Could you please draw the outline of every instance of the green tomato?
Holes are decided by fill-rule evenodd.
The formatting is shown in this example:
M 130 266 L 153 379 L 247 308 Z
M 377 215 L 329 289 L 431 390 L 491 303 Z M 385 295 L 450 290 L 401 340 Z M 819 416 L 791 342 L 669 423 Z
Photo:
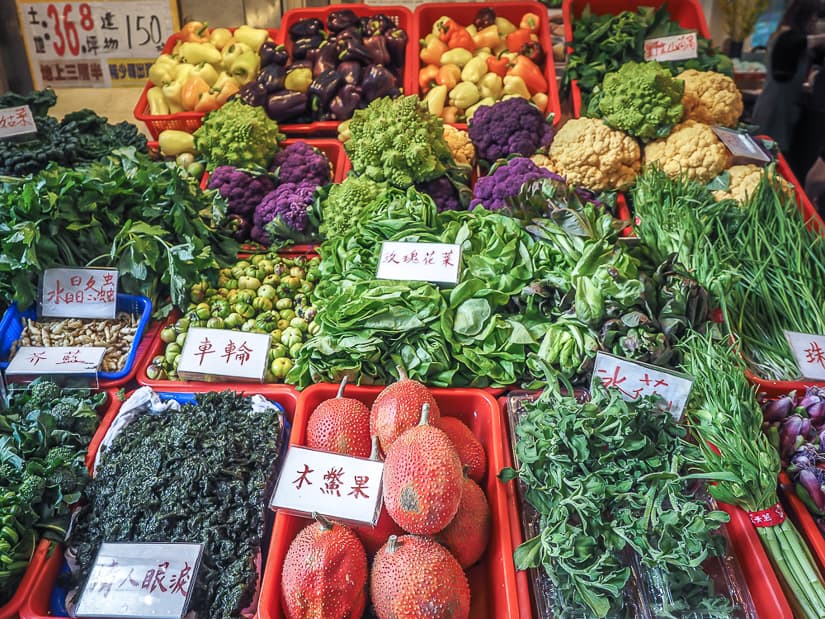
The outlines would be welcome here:
M 264 276 L 274 273 L 275 266 L 273 262 L 268 259 L 264 259 L 259 262 L 256 266 L 258 267 L 259 271 L 263 272 Z
M 160 337 L 161 341 L 165 343 L 169 343 L 174 342 L 178 334 L 174 326 L 168 326 L 161 330 Z
M 289 326 L 289 321 L 284 319 L 281 319 L 277 321 L 277 328 L 281 330 L 286 330 Z
M 288 373 L 291 369 L 293 365 L 292 361 L 285 357 L 279 357 L 274 359 L 270 365 L 270 370 L 276 380 L 285 378 Z
M 146 373 L 147 377 L 151 380 L 163 380 L 165 377 L 165 373 L 162 366 L 152 363 L 146 369 Z
M 270 359 L 273 359 L 287 356 L 288 352 L 287 347 L 280 343 L 275 343 L 270 349 L 269 353 L 270 355 Z M 273 337 L 273 343 L 275 340 Z
M 180 347 L 173 343 L 168 345 L 164 355 L 164 361 L 172 367 L 174 360 L 178 358 L 180 354 Z M 174 348 L 170 350 L 170 347 L 176 347 Z
M 260 312 L 267 312 L 273 309 L 273 303 L 271 299 L 265 297 L 257 296 L 252 302 L 252 307 L 256 310 Z
M 190 294 L 192 301 L 197 302 L 202 301 L 205 297 L 208 286 L 207 282 L 200 282 L 200 283 L 193 285 L 191 289 Z
M 244 321 L 244 317 L 237 312 L 231 312 L 224 320 L 224 324 L 227 329 L 236 329 L 240 327 Z
M 303 339 L 303 335 L 299 330 L 292 327 L 288 327 L 283 330 L 281 337 L 281 343 L 288 347 L 290 347 L 297 343 L 302 343 Z
M 267 368 L 264 375 L 264 382 L 267 383 L 271 383 L 276 382 L 276 378 L 269 368 L 267 366 Z
M 267 254 L 261 253 L 260 254 L 256 254 L 251 257 L 250 261 L 252 265 L 256 265 L 256 266 L 262 262 L 267 259 Z
M 280 298 L 275 304 L 276 309 L 281 310 L 289 309 L 293 307 L 293 303 L 292 299 L 288 298 Z
M 297 316 L 296 315 L 295 311 L 291 309 L 284 309 L 279 312 L 280 318 L 284 320 L 290 321 Z
M 223 318 L 217 316 L 213 316 L 208 320 L 206 324 L 207 328 L 216 329 L 223 329 L 225 325 L 225 322 Z
M 244 321 L 240 328 L 244 332 L 250 332 L 256 328 L 256 323 L 255 319 L 251 318 Z
M 238 280 L 237 278 L 233 278 L 228 280 L 225 282 L 224 287 L 230 290 L 235 290 L 239 288 Z
M 245 319 L 249 319 L 253 318 L 256 314 L 255 310 L 251 304 L 239 301 L 233 307 L 234 311 L 241 315 Z
M 302 279 L 306 278 L 306 271 L 302 268 L 298 266 L 293 266 L 295 267 L 290 268 L 289 272 L 290 276 L 295 277 Z
M 255 292 L 251 290 L 239 290 L 236 295 L 235 300 L 236 304 L 238 302 L 242 303 L 251 304 L 256 296 Z
M 302 332 L 306 331 L 308 327 L 308 322 L 303 318 L 295 317 L 290 320 L 290 326 L 297 329 Z
M 275 345 L 279 345 L 280 339 L 282 334 L 282 330 L 280 328 L 276 328 L 270 332 L 271 340 L 274 346 Z
M 187 332 L 183 332 L 179 334 L 178 334 L 176 338 L 175 343 L 179 345 L 182 348 L 186 340 L 187 334 Z
M 310 335 L 316 335 L 320 330 L 320 325 L 317 323 L 313 321 L 314 322 L 310 322 L 307 328 L 307 333 Z
M 251 267 L 250 263 L 244 260 L 241 260 L 234 265 L 231 269 L 232 274 L 234 278 L 238 279 L 242 274 L 243 276 L 245 271 L 250 265 Z
M 266 285 L 277 286 L 280 282 L 280 277 L 277 273 L 272 273 L 265 276 L 262 283 Z
M 162 355 L 157 355 L 152 359 L 151 363 L 162 367 L 165 362 L 165 357 Z
M 177 320 L 174 326 L 176 331 L 179 333 L 188 331 L 191 322 L 189 318 L 184 317 Z
M 289 356 L 293 359 L 297 357 L 303 345 L 303 343 L 296 343 L 289 347 Z
M 212 302 L 210 308 L 212 316 L 222 318 L 226 318 L 231 312 L 231 304 L 227 299 L 219 298 Z
M 277 300 L 277 291 L 275 287 L 269 284 L 262 284 L 257 290 L 257 296 L 260 297 L 266 298 L 273 301 L 273 302 Z
M 205 303 L 200 303 L 195 307 L 195 312 L 199 319 L 204 320 L 208 319 L 211 314 L 211 308 L 209 304 Z
M 250 290 L 255 291 L 261 286 L 261 282 L 258 278 L 253 276 L 243 275 L 238 279 L 239 289 L 244 290 Z

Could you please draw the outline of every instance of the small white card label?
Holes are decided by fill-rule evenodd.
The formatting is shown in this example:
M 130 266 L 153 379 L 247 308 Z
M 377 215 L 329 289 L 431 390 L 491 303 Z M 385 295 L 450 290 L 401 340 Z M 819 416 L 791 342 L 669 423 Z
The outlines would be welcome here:
M 29 106 L 28 105 L 19 106 L 4 108 L 0 109 L 0 139 L 37 132 L 37 128 Z
M 6 370 L 6 376 L 63 375 L 95 375 L 106 351 L 106 347 L 41 347 L 21 346 L 11 360 Z
M 764 165 L 770 162 L 771 158 L 754 140 L 750 135 L 729 128 L 718 126 L 713 126 L 712 129 L 716 135 L 723 143 L 731 154 L 733 159 L 732 164 L 742 164 L 753 163 L 757 165 Z
M 626 401 L 633 401 L 645 396 L 659 395 L 662 399 L 661 404 L 663 410 L 667 410 L 678 420 L 681 416 L 688 399 L 693 383 L 693 377 L 647 364 L 629 360 L 603 352 L 597 352 L 593 374 L 592 383 L 600 379 L 604 387 L 617 389 Z
M 657 61 L 661 62 L 670 61 L 674 61 L 697 58 L 698 56 L 698 41 L 696 32 L 691 32 L 670 36 L 647 39 L 644 42 L 644 57 L 645 61 Z
M 800 333 L 785 330 L 785 334 L 803 378 L 815 380 L 825 380 L 825 336 Z
M 41 285 L 40 316 L 51 318 L 68 317 L 72 318 L 111 319 L 116 316 L 116 297 L 118 281 L 118 271 L 114 269 L 53 268 L 44 270 Z
M 200 565 L 203 548 L 202 544 L 177 543 L 103 543 L 87 580 L 83 588 L 77 610 L 77 617 L 115 617 L 180 619 L 186 611 Z
M 278 482 L 270 503 L 270 507 L 308 516 L 315 512 L 328 517 L 349 522 L 374 525 L 380 513 L 382 495 L 381 484 L 384 462 L 320 451 L 298 446 L 290 446 L 285 457 Z
M 263 382 L 267 364 L 270 345 L 270 335 L 221 329 L 211 329 L 199 327 L 194 327 L 189 329 L 182 351 L 178 367 L 179 377 L 189 380 L 214 380 L 218 377 L 254 382 Z
M 392 242 L 386 241 L 382 243 L 381 254 L 376 277 L 380 279 L 423 281 L 438 283 L 458 284 L 461 253 L 460 244 Z

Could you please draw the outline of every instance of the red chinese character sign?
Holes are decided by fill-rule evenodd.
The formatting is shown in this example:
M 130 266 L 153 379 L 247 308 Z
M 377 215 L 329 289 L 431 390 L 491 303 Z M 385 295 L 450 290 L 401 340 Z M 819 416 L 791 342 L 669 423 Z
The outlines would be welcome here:
M 631 401 L 647 396 L 659 396 L 661 400 L 661 407 L 673 414 L 674 418 L 679 419 L 687 402 L 692 386 L 693 380 L 690 376 L 642 363 L 632 361 L 599 351 L 595 361 L 592 382 L 600 381 L 604 387 L 618 389 L 625 400 Z
M 189 329 L 182 351 L 178 367 L 178 375 L 185 380 L 199 380 L 212 381 L 220 379 L 231 379 L 250 382 L 263 382 L 270 348 L 270 335 L 266 334 L 227 330 L 195 327 Z
M 814 380 L 825 380 L 825 336 L 814 335 L 795 332 L 784 331 L 800 371 L 801 377 Z
M 116 317 L 116 303 L 118 280 L 118 271 L 114 269 L 86 269 L 54 268 L 45 270 L 41 279 L 40 292 L 40 316 L 46 318 L 61 318 L 66 317 L 77 318 L 110 319 Z
M 414 281 L 425 281 L 429 282 L 454 284 L 458 283 L 461 252 L 460 245 L 455 244 L 388 242 L 383 242 L 376 278 L 383 279 Z
M 167 40 L 178 28 L 177 4 L 168 0 L 112 0 L 57 2 L 50 0 L 17 1 L 17 8 L 33 80 L 37 88 L 52 87 L 75 87 L 144 86 L 148 77 L 148 70 Z
M 203 544 L 175 543 L 103 543 L 82 592 L 77 610 L 77 617 L 118 617 L 176 619 L 183 617 L 188 607 L 202 554 Z
M 381 481 L 383 470 L 383 462 L 319 451 L 292 445 L 287 452 L 278 482 L 270 504 L 273 509 L 281 509 L 301 515 L 310 515 L 314 512 L 336 519 L 354 523 L 375 525 L 381 506 Z
M 671 36 L 647 39 L 644 42 L 644 57 L 646 61 L 654 60 L 659 62 L 683 60 L 697 58 L 698 54 L 698 42 L 696 32 L 690 32 Z
M 38 132 L 30 108 L 26 105 L 21 106 L 11 107 L 0 109 L 0 139 Z
M 106 347 L 38 347 L 22 346 L 17 349 L 5 372 L 6 378 L 9 383 L 24 382 L 39 376 L 51 376 L 55 377 L 66 376 L 96 376 L 101 362 L 106 351 Z

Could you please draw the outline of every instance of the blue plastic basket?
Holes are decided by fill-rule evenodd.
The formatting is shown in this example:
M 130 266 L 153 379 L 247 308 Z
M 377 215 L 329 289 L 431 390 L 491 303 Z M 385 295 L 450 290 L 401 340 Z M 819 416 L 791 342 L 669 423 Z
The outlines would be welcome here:
M 140 317 L 130 351 L 123 369 L 117 372 L 99 372 L 98 377 L 101 382 L 101 387 L 105 387 L 105 382 L 120 381 L 132 374 L 135 369 L 135 363 L 137 351 L 152 312 L 152 303 L 147 297 L 117 293 L 116 310 L 131 313 Z M 23 318 L 36 319 L 36 309 L 34 304 L 21 313 L 15 303 L 8 308 L 0 321 L 0 369 L 5 369 L 9 363 L 9 356 L 13 345 L 21 336 L 23 329 Z

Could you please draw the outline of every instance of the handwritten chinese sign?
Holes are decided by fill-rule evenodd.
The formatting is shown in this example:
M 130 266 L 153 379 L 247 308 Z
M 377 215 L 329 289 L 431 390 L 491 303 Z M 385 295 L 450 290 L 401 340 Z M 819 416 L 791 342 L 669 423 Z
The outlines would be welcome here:
M 26 2 L 17 1 L 18 13 L 33 79 L 36 87 L 137 86 L 146 84 L 149 68 L 167 40 L 178 28 L 176 4 L 166 0 L 103 0 L 87 2 L 53 2 L 49 0 L 35 0 Z
M 95 376 L 106 351 L 106 347 L 43 347 L 21 346 L 11 360 L 6 370 L 6 375 L 9 380 L 16 378 L 37 376 L 62 375 Z
M 697 58 L 698 54 L 698 44 L 696 32 L 691 32 L 671 36 L 647 39 L 644 42 L 644 59 L 647 61 L 657 61 L 661 62 L 683 60 L 688 59 Z
M 4 108 L 0 109 L 0 139 L 31 133 L 36 133 L 37 129 L 30 109 L 27 105 Z
M 628 402 L 642 397 L 657 395 L 661 397 L 662 408 L 670 412 L 678 420 L 681 416 L 691 390 L 693 379 L 687 375 L 642 363 L 629 360 L 602 352 L 597 352 L 592 381 L 600 380 L 605 388 L 616 388 Z
M 78 617 L 122 617 L 172 619 L 180 619 L 186 611 L 200 564 L 203 546 L 199 544 L 175 543 L 103 543 L 100 548 L 95 563 L 83 589 L 77 611 Z
M 825 380 L 825 336 L 807 334 L 789 331 L 785 331 L 785 335 L 789 343 L 802 377 L 814 380 Z
M 218 377 L 257 382 L 263 382 L 270 346 L 270 335 L 220 329 L 210 329 L 197 327 L 189 329 L 181 354 L 178 370 L 179 376 L 187 380 L 214 380 Z
M 749 164 L 764 165 L 770 162 L 771 158 L 754 140 L 750 135 L 726 127 L 714 126 L 712 128 L 717 137 L 723 142 L 732 156 L 732 164 Z
M 56 268 L 44 270 L 41 286 L 40 313 L 41 317 L 114 318 L 116 314 L 116 297 L 119 272 L 115 269 L 83 269 Z
M 455 244 L 425 243 L 383 242 L 377 273 L 377 279 L 425 281 L 439 283 L 457 283 L 459 278 L 460 258 L 461 251 L 459 245 Z
M 383 470 L 383 462 L 319 451 L 292 445 L 287 452 L 278 483 L 270 504 L 271 508 L 280 508 L 303 515 L 309 515 L 314 512 L 334 518 L 356 523 L 376 524 L 381 505 L 381 481 Z

